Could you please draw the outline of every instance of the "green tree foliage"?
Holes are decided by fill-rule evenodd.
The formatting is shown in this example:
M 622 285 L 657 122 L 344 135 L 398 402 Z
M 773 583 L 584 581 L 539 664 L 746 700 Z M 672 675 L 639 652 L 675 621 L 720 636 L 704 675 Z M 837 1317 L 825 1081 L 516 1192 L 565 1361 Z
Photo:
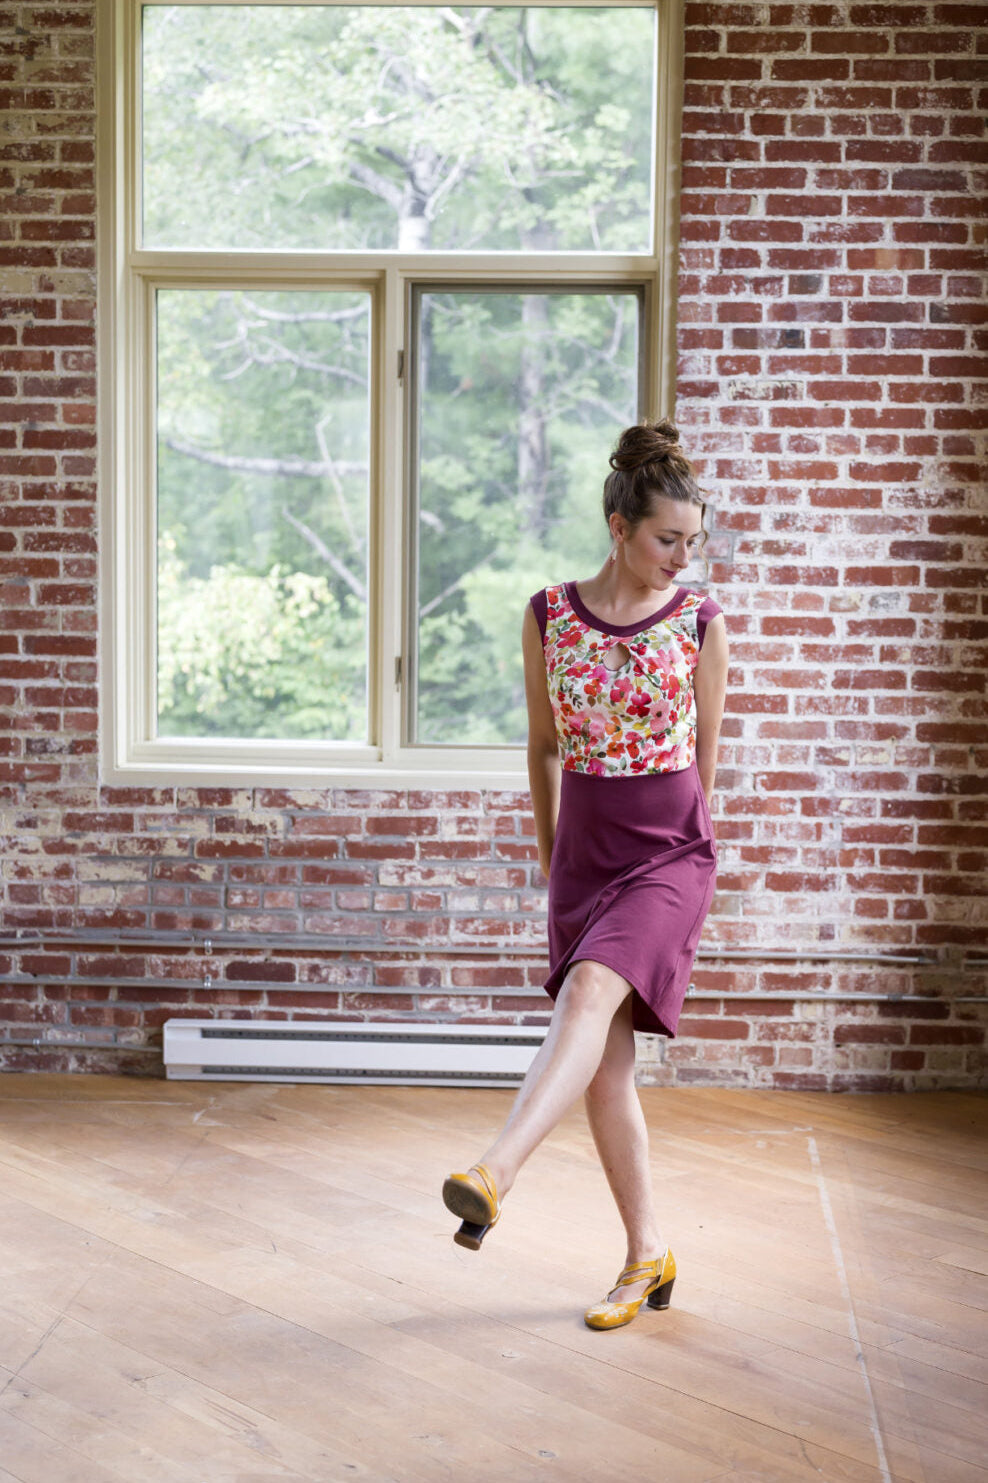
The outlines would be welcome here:
M 649 11 L 377 6 L 151 6 L 144 9 L 145 241 L 162 246 L 500 249 L 528 247 L 535 231 L 546 248 L 648 251 L 651 235 L 651 131 L 653 16 Z
M 488 293 L 467 291 L 423 295 L 423 338 L 430 346 L 420 413 L 420 557 L 419 740 L 435 742 L 523 742 L 527 727 L 518 630 L 525 598 L 549 582 L 593 572 L 607 544 L 599 497 L 613 431 L 635 419 L 638 301 L 634 295 Z M 527 368 L 537 368 L 537 385 L 521 396 Z M 538 444 L 534 453 L 525 449 L 530 437 Z
M 366 740 L 366 682 L 369 299 L 363 294 L 300 291 L 241 293 L 175 289 L 158 293 L 158 725 L 163 734 L 308 737 Z
M 176 557 L 173 538 L 162 538 L 159 549 L 158 609 L 160 734 L 165 735 L 363 739 L 366 731 L 362 624 L 354 614 L 342 611 L 326 577 L 282 570 L 277 564 L 260 576 L 229 564 L 214 566 L 205 577 L 193 575 Z

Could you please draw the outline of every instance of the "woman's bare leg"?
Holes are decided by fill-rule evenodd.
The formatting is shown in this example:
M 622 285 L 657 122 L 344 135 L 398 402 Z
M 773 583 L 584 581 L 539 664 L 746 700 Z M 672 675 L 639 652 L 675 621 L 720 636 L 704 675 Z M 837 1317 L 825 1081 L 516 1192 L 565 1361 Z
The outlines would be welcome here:
M 650 1261 L 661 1255 L 663 1249 L 654 1209 L 646 1122 L 635 1084 L 635 1046 L 631 1015 L 632 1004 L 630 996 L 620 1007 L 612 1020 L 600 1066 L 585 1093 L 586 1112 L 600 1160 L 627 1234 L 626 1264 Z M 647 1286 L 641 1282 L 624 1286 L 616 1292 L 614 1301 L 635 1301 Z
M 502 1131 L 480 1161 L 490 1170 L 501 1196 L 510 1189 L 522 1164 L 587 1087 L 598 1070 L 615 1012 L 631 992 L 631 985 L 616 972 L 593 961 L 580 961 L 570 970 L 559 993 L 545 1041 L 534 1058 Z

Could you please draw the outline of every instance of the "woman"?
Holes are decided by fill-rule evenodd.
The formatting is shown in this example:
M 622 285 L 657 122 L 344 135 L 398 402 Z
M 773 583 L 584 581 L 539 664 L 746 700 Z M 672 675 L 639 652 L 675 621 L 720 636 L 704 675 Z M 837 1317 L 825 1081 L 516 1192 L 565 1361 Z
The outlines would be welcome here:
M 635 1030 L 674 1036 L 704 918 L 713 895 L 717 855 L 710 813 L 728 662 L 724 617 L 716 602 L 676 581 L 706 540 L 704 502 L 674 426 L 663 422 L 627 428 L 618 442 L 604 488 L 604 509 L 613 545 L 606 562 L 593 579 L 549 587 L 531 598 L 522 627 L 529 723 L 528 764 L 541 867 L 549 882 L 550 975 L 544 986 L 555 1002 L 550 1028 L 497 1139 L 466 1174 L 451 1174 L 444 1184 L 444 1204 L 463 1221 L 453 1240 L 476 1250 L 494 1223 L 522 1164 L 582 1092 L 600 1160 L 627 1232 L 626 1264 L 609 1296 L 584 1314 L 590 1328 L 614 1328 L 631 1321 L 644 1303 L 666 1309 L 676 1272 L 672 1251 L 662 1240 L 653 1207 L 646 1124 L 635 1086 Z

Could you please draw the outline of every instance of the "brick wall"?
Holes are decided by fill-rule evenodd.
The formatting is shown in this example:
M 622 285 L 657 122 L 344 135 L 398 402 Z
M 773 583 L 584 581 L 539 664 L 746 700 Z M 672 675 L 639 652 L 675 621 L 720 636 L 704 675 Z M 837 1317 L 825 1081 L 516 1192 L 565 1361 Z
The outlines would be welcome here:
M 716 510 L 711 587 L 728 614 L 732 662 L 714 818 L 720 844 L 719 886 L 676 1041 L 643 1040 L 642 1075 L 649 1081 L 872 1089 L 975 1085 L 983 1069 L 986 949 L 977 914 L 984 855 L 983 566 L 974 437 L 981 263 L 973 189 L 984 100 L 977 87 L 978 8 L 960 5 L 695 5 L 687 7 L 678 419 L 700 459 Z M 0 11 L 0 187 L 6 208 L 0 234 L 0 551 L 3 605 L 0 766 L 5 861 L 0 1044 L 6 1067 L 160 1072 L 160 1025 L 172 1015 L 542 1019 L 544 912 L 525 794 L 102 787 L 98 746 L 94 333 L 93 12 L 88 4 L 12 4 Z

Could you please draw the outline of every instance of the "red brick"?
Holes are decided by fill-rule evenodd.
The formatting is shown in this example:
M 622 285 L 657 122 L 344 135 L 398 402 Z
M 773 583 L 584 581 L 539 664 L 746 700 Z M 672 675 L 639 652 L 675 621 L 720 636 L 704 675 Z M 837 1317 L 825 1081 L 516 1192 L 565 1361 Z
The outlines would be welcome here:
M 878 1024 L 855 1021 L 845 1021 L 834 1026 L 834 1045 L 874 1043 L 875 1044 L 904 1045 L 906 1038 L 906 1028 L 900 1025 Z
M 983 1028 L 975 1025 L 968 1026 L 930 1025 L 913 1023 L 909 1030 L 909 1046 L 920 1046 L 981 1045 L 984 1041 L 985 1033 Z
M 917 1070 L 925 1067 L 927 1058 L 927 1052 L 918 1050 L 892 1050 L 890 1054 L 890 1070 Z
M 692 1015 L 682 1015 L 677 1028 L 677 1034 L 682 1037 L 736 1041 L 749 1039 L 751 1027 L 748 1021 L 740 1019 L 728 1019 L 716 1016 L 697 1018 Z

